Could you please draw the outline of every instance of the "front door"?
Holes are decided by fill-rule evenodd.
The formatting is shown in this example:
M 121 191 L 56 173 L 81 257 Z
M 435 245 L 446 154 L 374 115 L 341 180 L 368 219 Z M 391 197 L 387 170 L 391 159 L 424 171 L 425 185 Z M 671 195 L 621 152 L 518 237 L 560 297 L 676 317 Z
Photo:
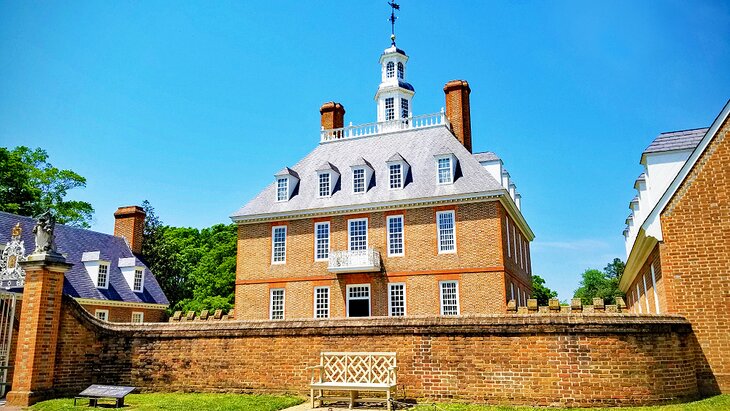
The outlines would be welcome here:
M 355 285 L 347 285 L 347 317 L 370 317 L 370 284 L 359 284 Z

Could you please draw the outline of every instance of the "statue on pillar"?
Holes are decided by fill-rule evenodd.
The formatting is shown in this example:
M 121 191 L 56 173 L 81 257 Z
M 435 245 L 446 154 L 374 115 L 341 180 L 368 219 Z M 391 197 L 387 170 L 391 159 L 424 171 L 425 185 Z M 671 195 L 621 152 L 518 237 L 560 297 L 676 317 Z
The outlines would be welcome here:
M 37 217 L 37 223 L 33 230 L 35 237 L 35 242 L 36 246 L 33 254 L 40 254 L 44 253 L 53 254 L 57 254 L 54 240 L 55 216 L 54 216 L 49 209 Z

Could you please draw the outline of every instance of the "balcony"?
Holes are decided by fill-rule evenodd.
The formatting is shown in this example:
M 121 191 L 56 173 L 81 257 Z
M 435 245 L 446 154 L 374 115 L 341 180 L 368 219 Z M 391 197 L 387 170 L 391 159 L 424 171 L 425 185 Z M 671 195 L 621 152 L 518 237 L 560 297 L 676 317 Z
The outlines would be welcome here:
M 328 269 L 330 272 L 337 273 L 369 272 L 379 272 L 381 268 L 379 251 L 373 248 L 369 248 L 365 250 L 345 251 L 332 251 L 329 256 Z
M 346 127 L 334 129 L 325 129 L 321 130 L 321 143 L 325 143 L 370 136 L 380 134 L 390 133 L 399 131 L 417 129 L 435 127 L 450 127 L 450 123 L 443 111 L 439 113 L 408 117 L 408 119 L 402 119 L 357 125 L 351 125 Z

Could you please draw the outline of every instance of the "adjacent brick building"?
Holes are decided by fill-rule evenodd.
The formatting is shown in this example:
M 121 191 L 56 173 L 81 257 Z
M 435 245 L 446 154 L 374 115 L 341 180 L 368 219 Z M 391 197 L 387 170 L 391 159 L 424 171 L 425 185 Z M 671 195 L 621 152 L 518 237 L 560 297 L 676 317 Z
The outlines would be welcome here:
M 168 300 L 152 273 L 138 257 L 141 251 L 145 214 L 142 208 L 135 206 L 119 207 L 115 214 L 115 233 L 111 235 L 59 224 L 56 225 L 55 236 L 58 250 L 72 266 L 64 276 L 63 293 L 74 298 L 92 314 L 103 320 L 114 322 L 155 322 L 164 321 Z M 36 223 L 34 219 L 0 211 L 0 288 L 22 293 L 25 285 L 25 273 L 20 264 L 34 249 L 33 229 Z
M 626 293 L 628 306 L 635 313 L 668 314 L 682 314 L 691 322 L 705 362 L 698 372 L 698 382 L 704 392 L 730 392 L 730 279 L 730 126 L 729 121 L 730 105 L 729 101 L 710 127 L 662 134 L 656 138 L 642 155 L 641 163 L 645 166 L 645 171 L 634 184 L 639 194 L 630 204 L 632 213 L 627 220 L 625 235 L 628 255 L 626 269 L 620 281 L 620 288 Z
M 406 81 L 407 53 L 393 45 L 381 54 L 381 83 L 376 94 L 378 123 L 344 127 L 344 107 L 334 101 L 321 106 L 320 144 L 298 163 L 275 174 L 275 181 L 231 217 L 239 226 L 235 308 L 237 319 L 284 319 L 376 316 L 457 315 L 504 312 L 507 301 L 514 299 L 519 306 L 525 306 L 531 293 L 530 241 L 535 237 L 521 212 L 521 197 L 499 157 L 490 152 L 472 153 L 469 84 L 464 80 L 451 81 L 444 86 L 446 110 L 432 115 L 412 116 L 413 86 Z

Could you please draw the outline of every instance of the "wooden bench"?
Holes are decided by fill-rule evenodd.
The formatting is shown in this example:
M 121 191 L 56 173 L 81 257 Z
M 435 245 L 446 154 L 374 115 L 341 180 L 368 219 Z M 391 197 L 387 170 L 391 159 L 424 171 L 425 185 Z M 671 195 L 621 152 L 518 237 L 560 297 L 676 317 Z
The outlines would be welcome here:
M 388 411 L 392 411 L 391 399 L 397 383 L 396 374 L 397 368 L 395 352 L 321 352 L 319 365 L 307 368 L 310 372 L 310 385 L 311 407 L 315 409 L 315 400 L 323 401 L 325 391 L 349 392 L 349 397 L 327 396 L 331 400 L 349 400 L 349 408 L 353 408 L 356 402 L 382 402 L 384 398 L 358 398 L 358 392 L 385 392 Z M 314 396 L 316 390 L 319 394 Z

